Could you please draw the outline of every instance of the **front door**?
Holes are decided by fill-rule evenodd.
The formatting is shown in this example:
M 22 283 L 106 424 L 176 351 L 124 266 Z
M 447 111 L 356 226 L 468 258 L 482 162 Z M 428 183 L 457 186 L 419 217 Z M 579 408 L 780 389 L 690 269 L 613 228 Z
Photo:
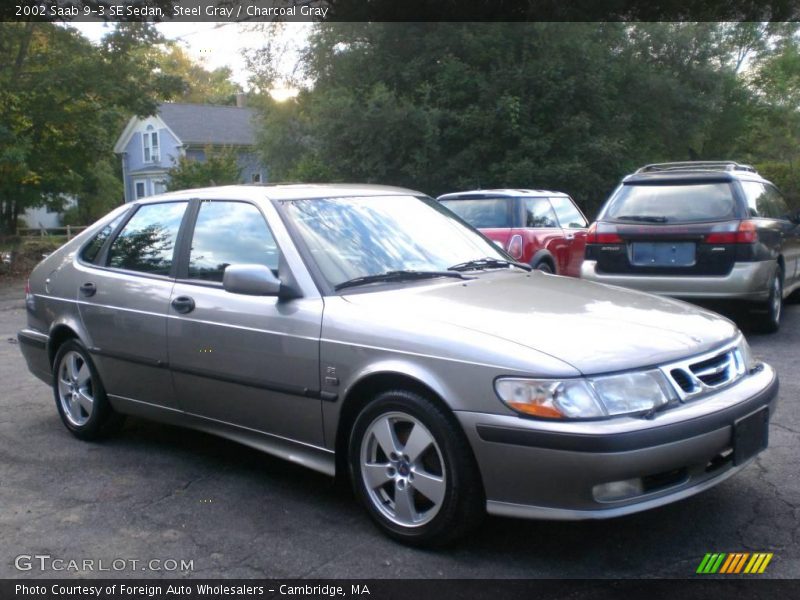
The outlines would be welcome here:
M 186 412 L 316 445 L 323 446 L 319 392 L 319 349 L 323 302 L 321 298 L 279 299 L 275 297 L 249 296 L 226 292 L 222 287 L 223 271 L 230 264 L 261 264 L 270 267 L 277 275 L 280 252 L 262 213 L 254 204 L 235 201 L 201 201 L 186 264 L 173 290 L 168 319 L 169 361 L 181 408 Z

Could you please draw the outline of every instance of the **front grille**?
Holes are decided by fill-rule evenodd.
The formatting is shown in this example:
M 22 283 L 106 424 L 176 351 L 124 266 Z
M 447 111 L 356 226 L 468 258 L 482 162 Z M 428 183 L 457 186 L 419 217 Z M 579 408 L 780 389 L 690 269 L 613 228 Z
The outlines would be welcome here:
M 685 400 L 714 390 L 734 382 L 745 374 L 743 362 L 737 345 L 712 354 L 703 356 L 677 364 L 672 364 L 662 369 L 675 385 L 681 399 Z

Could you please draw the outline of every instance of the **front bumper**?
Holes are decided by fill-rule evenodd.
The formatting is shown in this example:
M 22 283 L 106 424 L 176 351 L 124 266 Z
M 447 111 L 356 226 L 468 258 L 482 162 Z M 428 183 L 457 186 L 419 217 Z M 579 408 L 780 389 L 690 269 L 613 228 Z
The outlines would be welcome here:
M 771 416 L 775 407 L 779 384 L 774 369 L 763 364 L 759 371 L 716 393 L 663 412 L 651 419 L 625 417 L 601 421 L 557 422 L 471 412 L 456 412 L 457 416 L 472 445 L 482 476 L 487 499 L 487 511 L 493 514 L 526 518 L 572 520 L 609 518 L 646 510 L 682 499 L 714 486 L 736 473 L 745 464 L 735 465 L 732 453 L 734 422 L 767 407 Z M 648 481 L 645 491 L 619 500 L 598 500 L 595 494 L 596 486 L 628 480 Z
M 737 262 L 727 276 L 675 276 L 644 274 L 623 274 L 605 273 L 597 269 L 597 261 L 586 260 L 582 263 L 580 276 L 582 279 L 624 287 L 661 295 L 683 298 L 729 299 L 757 301 L 767 300 L 770 289 L 769 284 L 775 270 L 775 261 Z

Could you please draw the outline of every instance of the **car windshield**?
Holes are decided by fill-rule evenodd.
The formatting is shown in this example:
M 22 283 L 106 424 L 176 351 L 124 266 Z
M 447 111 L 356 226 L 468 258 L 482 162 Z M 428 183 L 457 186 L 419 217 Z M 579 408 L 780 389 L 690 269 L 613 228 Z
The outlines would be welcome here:
M 730 184 L 725 182 L 673 185 L 658 184 L 642 185 L 630 184 L 620 186 L 610 201 L 602 219 L 627 222 L 664 223 L 710 221 L 722 220 L 736 218 L 735 202 Z
M 507 259 L 496 246 L 459 221 L 448 211 L 432 199 L 396 195 L 390 196 L 344 197 L 286 201 L 282 203 L 285 214 L 294 225 L 317 266 L 331 288 L 353 279 L 403 271 L 422 272 L 446 271 L 450 266 L 479 259 Z M 410 276 L 406 281 L 420 281 Z

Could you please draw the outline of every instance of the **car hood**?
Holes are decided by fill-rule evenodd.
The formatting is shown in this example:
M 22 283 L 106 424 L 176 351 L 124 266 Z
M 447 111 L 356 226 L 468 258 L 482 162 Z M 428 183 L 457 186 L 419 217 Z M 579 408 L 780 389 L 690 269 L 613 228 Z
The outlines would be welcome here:
M 490 345 L 490 335 L 552 356 L 571 365 L 586 375 L 661 364 L 708 351 L 735 338 L 739 331 L 732 322 L 714 313 L 683 302 L 627 289 L 570 278 L 509 270 L 483 273 L 471 281 L 450 280 L 427 284 L 414 284 L 385 291 L 347 294 L 345 300 L 388 319 L 413 320 L 424 331 L 426 322 L 439 322 L 485 334 Z

